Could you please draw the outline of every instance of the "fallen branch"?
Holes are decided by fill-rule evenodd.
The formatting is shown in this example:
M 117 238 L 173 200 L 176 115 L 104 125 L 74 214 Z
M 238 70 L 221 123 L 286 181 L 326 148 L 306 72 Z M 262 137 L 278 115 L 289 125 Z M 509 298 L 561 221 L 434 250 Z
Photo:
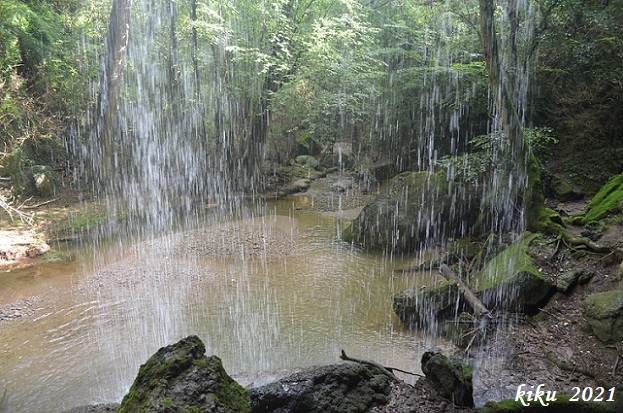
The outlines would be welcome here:
M 63 197 L 58 197 L 56 198 L 42 202 L 38 204 L 29 206 L 24 206 L 20 209 L 28 210 L 29 209 L 35 209 L 40 207 L 57 201 L 61 199 Z
M 442 264 L 439 269 L 440 272 L 443 277 L 450 281 L 453 281 L 457 283 L 463 295 L 466 300 L 474 310 L 474 315 L 477 317 L 487 316 L 488 318 L 492 318 L 491 312 L 488 309 L 482 302 L 464 282 L 458 277 L 454 273 L 446 264 Z
M 13 221 L 13 216 L 14 214 L 18 216 L 22 222 L 24 222 L 33 227 L 34 222 L 33 221 L 33 217 L 10 205 L 3 196 L 0 195 L 0 208 L 6 212 Z
M 464 351 L 467 354 L 469 351 L 477 336 L 477 331 L 478 333 L 479 329 L 475 329 L 463 335 L 462 337 L 466 337 L 469 335 L 471 335 L 472 336 L 469 342 Z
M 380 364 L 373 361 L 365 360 L 354 358 L 347 356 L 344 350 L 341 351 L 340 359 L 346 361 L 350 361 L 368 365 L 372 366 L 378 369 L 385 375 L 395 382 L 404 382 L 400 379 L 392 372 L 397 371 L 402 373 L 412 375 L 414 376 L 425 377 L 421 374 L 415 373 L 395 368 L 390 367 L 386 367 Z
M 563 323 L 571 323 L 571 320 L 562 318 L 542 308 L 539 308 L 539 311 L 549 315 L 559 321 Z

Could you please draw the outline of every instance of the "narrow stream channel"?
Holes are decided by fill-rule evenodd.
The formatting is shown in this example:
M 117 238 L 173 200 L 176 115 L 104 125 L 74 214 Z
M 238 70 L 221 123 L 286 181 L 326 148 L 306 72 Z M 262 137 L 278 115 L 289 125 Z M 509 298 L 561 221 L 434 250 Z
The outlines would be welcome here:
M 258 385 L 298 367 L 337 362 L 341 348 L 354 357 L 365 358 L 413 372 L 419 372 L 421 351 L 436 344 L 433 338 L 420 336 L 403 328 L 391 310 L 391 294 L 414 284 L 425 285 L 432 280 L 398 273 L 393 270 L 400 263 L 380 253 L 361 252 L 337 239 L 338 217 L 300 210 L 289 200 L 270 204 L 265 214 L 250 220 L 212 226 L 139 243 L 125 251 L 121 258 L 107 257 L 108 263 L 93 270 L 89 248 L 77 250 L 78 259 L 70 263 L 41 265 L 0 275 L 0 306 L 20 298 L 33 300 L 35 309 L 33 316 L 0 323 L 0 391 L 6 392 L 0 407 L 1 412 L 53 413 L 79 405 L 120 401 L 130 386 L 141 364 L 160 347 L 195 333 L 206 343 L 207 353 L 219 356 L 228 372 L 245 385 Z

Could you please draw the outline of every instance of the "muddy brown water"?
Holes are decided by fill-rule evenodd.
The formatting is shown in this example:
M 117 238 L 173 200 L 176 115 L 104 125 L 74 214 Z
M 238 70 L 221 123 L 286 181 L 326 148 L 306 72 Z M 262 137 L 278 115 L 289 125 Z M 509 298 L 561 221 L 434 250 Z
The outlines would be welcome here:
M 297 210 L 296 203 L 290 200 L 270 204 L 263 215 L 227 224 L 220 223 L 132 245 L 120 251 L 118 247 L 98 248 L 87 246 L 72 251 L 77 260 L 67 263 L 41 264 L 35 267 L 15 270 L 0 275 L 0 307 L 19 300 L 29 302 L 31 315 L 0 323 L 0 394 L 4 392 L 0 412 L 57 412 L 79 405 L 120 401 L 129 388 L 141 364 L 160 347 L 174 342 L 187 335 L 196 334 L 205 342 L 208 353 L 219 356 L 228 372 L 245 385 L 258 385 L 300 367 L 337 362 L 342 349 L 352 356 L 420 373 L 420 356 L 426 348 L 438 344 L 435 340 L 404 329 L 391 310 L 391 294 L 409 286 L 430 284 L 435 277 L 407 275 L 393 270 L 413 257 L 390 260 L 386 254 L 357 251 L 337 237 L 341 223 L 339 217 Z

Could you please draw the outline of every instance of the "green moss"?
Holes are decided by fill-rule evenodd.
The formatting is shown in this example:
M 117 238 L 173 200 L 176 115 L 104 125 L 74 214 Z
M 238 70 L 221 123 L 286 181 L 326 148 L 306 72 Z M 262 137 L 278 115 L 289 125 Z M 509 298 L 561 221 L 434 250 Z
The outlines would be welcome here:
M 218 375 L 224 385 L 213 395 L 213 400 L 217 406 L 232 408 L 235 412 L 249 412 L 251 409 L 249 396 L 246 389 L 240 385 L 227 374 L 220 359 L 215 357 L 199 359 L 195 364 L 198 368 L 209 370 L 211 375 Z
M 548 217 L 545 213 L 544 198 L 540 170 L 540 165 L 531 150 L 529 156 L 529 162 L 527 172 L 527 187 L 524 196 L 524 205 L 526 218 L 527 230 L 534 232 L 543 232 L 547 226 Z
M 610 179 L 594 197 L 586 207 L 583 214 L 572 219 L 572 224 L 589 225 L 608 216 L 617 215 L 623 213 L 623 173 Z
M 532 401 L 529 406 L 524 406 L 521 402 L 510 399 L 499 402 L 489 402 L 482 408 L 481 413 L 521 413 L 525 412 L 532 413 L 566 413 L 570 412 L 577 413 L 613 413 L 619 411 L 616 402 L 594 402 L 570 401 L 570 396 L 566 395 L 556 395 L 556 401 L 549 402 L 549 406 L 543 406 L 537 401 Z
M 528 253 L 528 245 L 539 236 L 537 234 L 525 233 L 514 243 L 485 264 L 483 270 L 479 272 L 477 276 L 469 282 L 475 292 L 486 307 L 490 309 L 501 306 L 505 309 L 523 311 L 529 313 L 536 311 L 539 307 L 554 291 L 554 287 L 550 279 L 541 273 Z
M 46 232 L 46 237 L 48 240 L 71 239 L 89 234 L 92 230 L 100 227 L 107 223 L 109 219 L 106 209 L 102 206 L 89 205 L 87 208 L 73 206 L 62 208 L 57 208 L 49 209 L 46 213 L 39 216 L 41 222 L 39 227 Z
M 200 398 L 207 396 L 211 402 L 221 410 L 233 412 L 248 413 L 250 409 L 250 400 L 245 389 L 232 379 L 225 371 L 219 358 L 214 356 L 210 357 L 205 357 L 205 346 L 197 336 L 190 336 L 173 345 L 161 348 L 144 364 L 140 367 L 139 372 L 129 392 L 124 398 L 118 413 L 132 413 L 150 409 L 159 404 L 165 407 L 170 411 L 175 411 L 191 413 L 201 411 L 210 406 L 205 405 L 206 400 Z M 185 394 L 180 401 L 180 389 L 185 389 L 188 380 L 193 380 L 199 388 L 191 386 L 192 392 Z M 188 396 L 192 398 L 191 402 L 187 402 Z
M 557 198 L 564 201 L 573 199 L 577 196 L 575 192 L 572 187 L 560 178 L 558 177 L 553 177 L 551 184 L 551 188 Z
M 171 397 L 167 397 L 165 398 L 164 398 L 163 402 L 165 406 L 166 407 L 168 408 L 173 407 L 174 403 L 173 399 L 169 398 Z
M 67 262 L 71 260 L 71 256 L 66 252 L 65 252 L 53 250 L 43 255 L 41 262 L 44 263 Z
M 527 230 L 531 232 L 540 232 L 550 234 L 559 234 L 564 232 L 561 219 L 555 212 L 550 209 L 545 207 L 545 198 L 541 176 L 541 169 L 538 161 L 532 152 L 530 152 L 527 174 L 527 187 L 524 196 L 524 205 Z
M 538 269 L 527 252 L 529 244 L 537 238 L 539 234 L 526 233 L 519 239 L 505 250 L 500 253 L 494 258 L 486 264 L 479 277 L 475 281 L 476 287 L 478 291 L 486 290 L 495 287 L 506 278 L 510 275 L 516 274 L 520 272 L 525 272 L 539 274 Z

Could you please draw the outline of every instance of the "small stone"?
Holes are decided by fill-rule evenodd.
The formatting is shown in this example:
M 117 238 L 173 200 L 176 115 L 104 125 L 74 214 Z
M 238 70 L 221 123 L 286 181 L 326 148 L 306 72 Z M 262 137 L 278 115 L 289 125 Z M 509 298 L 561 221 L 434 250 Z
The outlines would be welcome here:
M 556 289 L 561 292 L 568 293 L 577 284 L 580 277 L 583 273 L 582 270 L 575 269 L 573 270 L 567 271 L 560 275 L 556 281 Z
M 302 191 L 308 189 L 311 184 L 311 181 L 308 179 L 299 179 L 293 183 L 294 188 L 299 191 Z
M 588 283 L 593 280 L 596 274 L 594 272 L 590 271 L 582 271 L 579 278 L 578 279 L 578 284 L 580 285 L 584 285 Z

